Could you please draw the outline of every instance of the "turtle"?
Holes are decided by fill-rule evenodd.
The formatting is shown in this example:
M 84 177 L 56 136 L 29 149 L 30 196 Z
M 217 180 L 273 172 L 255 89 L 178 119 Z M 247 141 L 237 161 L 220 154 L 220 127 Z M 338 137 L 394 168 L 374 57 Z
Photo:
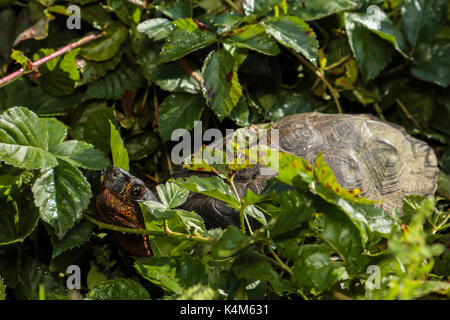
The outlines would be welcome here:
M 145 229 L 143 217 L 139 205 L 138 201 L 159 201 L 154 194 L 141 179 L 134 176 L 122 169 L 114 166 L 111 166 L 106 169 L 102 170 L 100 178 L 100 189 L 96 199 L 96 207 L 100 217 L 104 222 L 121 227 L 125 227 L 139 229 Z M 151 256 L 150 243 L 148 237 L 144 235 L 143 236 L 123 233 L 118 231 L 113 231 L 112 233 L 116 240 L 127 252 L 134 256 Z
M 409 135 L 404 128 L 398 125 L 383 121 L 370 114 L 325 114 L 314 112 L 289 115 L 264 127 L 269 129 L 269 139 L 276 128 L 279 139 L 278 147 L 279 151 L 296 155 L 313 164 L 320 151 L 324 159 L 332 169 L 339 184 L 344 188 L 350 190 L 357 188 L 361 190 L 360 195 L 371 200 L 378 201 L 381 208 L 391 214 L 395 207 L 402 213 L 402 196 L 417 194 L 425 196 L 434 194 L 437 186 L 438 170 L 437 159 L 433 149 L 424 142 Z M 141 180 L 118 168 L 112 167 L 105 170 L 102 175 L 103 191 L 97 201 L 104 208 L 106 202 L 109 212 L 122 211 L 120 218 L 114 218 L 115 223 L 127 223 L 143 229 L 142 218 L 127 219 L 127 213 L 132 212 L 140 218 L 139 208 L 134 201 L 158 200 L 149 188 L 145 186 Z M 183 209 L 197 212 L 204 220 L 208 228 L 219 227 L 223 228 L 229 225 L 239 225 L 239 213 L 221 201 L 196 193 L 190 193 L 186 202 L 182 205 Z M 256 193 L 262 193 L 268 180 L 277 174 L 260 164 L 237 172 L 234 179 L 238 193 L 243 196 L 248 188 Z M 182 177 L 188 175 L 207 175 L 209 174 L 182 169 L 174 177 Z M 210 145 L 214 148 L 225 145 L 226 138 Z M 135 185 L 139 186 L 140 192 L 133 195 Z

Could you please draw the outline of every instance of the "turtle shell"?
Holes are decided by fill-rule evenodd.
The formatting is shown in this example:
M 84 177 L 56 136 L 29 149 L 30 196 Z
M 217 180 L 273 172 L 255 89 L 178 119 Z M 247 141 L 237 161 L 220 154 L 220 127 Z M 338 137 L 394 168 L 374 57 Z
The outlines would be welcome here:
M 426 196 L 434 194 L 437 186 L 438 171 L 436 155 L 433 150 L 424 142 L 410 136 L 402 127 L 382 121 L 373 116 L 364 114 L 353 115 L 345 114 L 332 114 L 306 113 L 290 115 L 274 123 L 272 129 L 278 129 L 280 151 L 291 153 L 303 158 L 313 164 L 319 151 L 324 155 L 324 159 L 332 169 L 338 182 L 346 189 L 361 188 L 363 197 L 382 202 L 381 208 L 390 213 L 395 206 L 401 211 L 402 205 L 402 197 L 407 195 L 418 194 Z

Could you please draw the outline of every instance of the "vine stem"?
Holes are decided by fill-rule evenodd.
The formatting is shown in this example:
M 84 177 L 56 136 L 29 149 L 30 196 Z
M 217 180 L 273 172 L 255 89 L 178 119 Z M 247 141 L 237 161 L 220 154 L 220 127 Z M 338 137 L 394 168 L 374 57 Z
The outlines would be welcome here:
M 231 0 L 224 0 L 226 3 L 236 11 L 241 14 L 243 14 L 242 10 Z
M 240 220 L 241 230 L 245 235 L 245 216 L 244 209 L 242 206 L 242 202 L 238 193 L 235 187 L 234 182 L 234 173 L 229 179 L 228 177 L 228 182 L 232 188 L 232 190 L 234 194 L 236 199 L 238 200 L 239 204 Z
M 291 51 L 296 58 L 303 64 L 307 66 L 325 85 L 328 89 L 330 93 L 332 96 L 337 108 L 338 113 L 342 114 L 343 112 L 339 99 L 339 95 L 337 91 L 326 79 L 324 75 L 324 74 L 308 61 L 300 54 L 293 50 L 291 50 Z
M 202 76 L 193 70 L 185 59 L 181 59 L 177 62 L 180 67 L 188 76 L 192 76 L 193 77 L 200 83 L 202 83 Z
M 293 272 L 290 267 L 287 266 L 280 258 L 273 249 L 270 244 L 267 244 L 269 251 L 278 263 L 282 269 L 289 273 L 292 277 L 293 273 Z
M 418 128 L 420 132 L 423 132 L 422 128 L 419 123 L 411 114 L 406 107 L 398 97 L 396 100 L 396 102 L 398 105 L 402 110 L 405 114 L 407 118 L 411 120 L 416 127 Z
M 101 229 L 105 229 L 115 231 L 140 235 L 148 235 L 158 237 L 168 237 L 176 239 L 187 240 L 191 240 L 199 242 L 208 243 L 213 243 L 217 240 L 210 238 L 203 237 L 198 235 L 193 235 L 175 232 L 173 231 L 167 230 L 167 232 L 163 231 L 153 231 L 142 229 L 137 229 L 117 226 L 108 224 L 97 220 L 90 216 L 85 214 L 84 216 L 86 220 L 96 225 Z
M 16 71 L 0 79 L 0 87 L 1 87 L 13 81 L 24 74 L 30 71 L 37 69 L 41 65 L 51 60 L 68 52 L 97 38 L 103 35 L 105 33 L 100 33 L 96 34 L 92 34 L 82 38 L 75 42 L 65 46 L 59 49 L 51 54 L 44 57 L 31 63 L 30 69 L 23 68 L 23 67 Z

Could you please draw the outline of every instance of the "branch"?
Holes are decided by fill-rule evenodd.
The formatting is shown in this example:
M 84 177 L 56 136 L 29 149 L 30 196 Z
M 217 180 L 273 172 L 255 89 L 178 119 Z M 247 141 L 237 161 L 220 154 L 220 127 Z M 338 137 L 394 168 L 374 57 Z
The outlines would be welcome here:
M 86 220 L 96 225 L 101 229 L 105 229 L 109 230 L 141 235 L 148 235 L 158 237 L 168 237 L 176 239 L 185 240 L 191 240 L 206 243 L 213 243 L 217 240 L 210 238 L 203 237 L 196 235 L 185 234 L 172 231 L 167 232 L 161 231 L 152 231 L 144 229 L 138 229 L 122 227 L 117 226 L 104 223 L 95 219 L 89 215 L 85 214 L 84 216 Z
M 194 72 L 187 62 L 183 59 L 179 59 L 181 60 L 178 60 L 178 64 L 183 70 L 187 75 L 192 76 L 200 83 L 202 83 L 202 77 L 196 72 Z
M 323 82 L 328 89 L 333 98 L 337 108 L 338 113 L 342 114 L 343 113 L 342 108 L 339 101 L 339 95 L 336 89 L 328 82 L 323 74 L 313 65 L 308 61 L 301 55 L 295 51 L 293 50 L 291 51 L 302 64 L 306 65 L 309 69 L 313 71 L 316 76 Z
M 38 60 L 33 62 L 30 67 L 30 69 L 21 68 L 18 70 L 0 79 L 0 87 L 1 87 L 13 81 L 27 72 L 37 68 L 41 65 L 53 59 L 66 53 L 99 37 L 103 35 L 103 32 L 98 34 L 92 34 L 85 37 L 79 40 L 64 47 L 59 49 L 53 53 Z
M 421 126 L 417 120 L 413 117 L 406 107 L 398 97 L 396 100 L 396 102 L 398 105 L 402 110 L 405 114 L 407 118 L 411 120 L 415 126 L 419 129 L 419 131 L 423 133 L 423 130 Z

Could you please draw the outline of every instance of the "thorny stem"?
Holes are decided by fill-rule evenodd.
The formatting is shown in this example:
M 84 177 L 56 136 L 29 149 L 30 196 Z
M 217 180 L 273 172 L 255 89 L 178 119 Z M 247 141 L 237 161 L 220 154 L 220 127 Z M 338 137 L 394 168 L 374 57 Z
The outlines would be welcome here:
M 127 233 L 142 235 L 148 235 L 158 237 L 167 237 L 184 240 L 191 240 L 206 243 L 213 243 L 217 240 L 210 238 L 204 237 L 197 235 L 192 235 L 181 233 L 175 232 L 170 230 L 162 231 L 153 231 L 142 229 L 138 229 L 122 227 L 117 226 L 108 224 L 97 220 L 90 216 L 86 214 L 84 216 L 86 220 L 96 225 L 101 229 L 105 229 Z
M 337 108 L 338 113 L 342 114 L 343 113 L 342 108 L 339 101 L 339 95 L 337 91 L 326 79 L 323 73 L 319 70 L 302 56 L 302 55 L 293 50 L 291 51 L 294 55 L 300 62 L 308 67 L 325 85 L 328 89 L 330 93 L 332 96 Z
M 18 70 L 0 79 L 0 87 L 1 87 L 15 80 L 19 77 L 31 71 L 37 69 L 41 65 L 51 60 L 68 52 L 97 38 L 103 35 L 103 33 L 99 33 L 97 34 L 92 34 L 85 37 L 75 42 L 65 46 L 59 49 L 53 53 L 38 60 L 33 62 L 30 69 L 21 68 Z

